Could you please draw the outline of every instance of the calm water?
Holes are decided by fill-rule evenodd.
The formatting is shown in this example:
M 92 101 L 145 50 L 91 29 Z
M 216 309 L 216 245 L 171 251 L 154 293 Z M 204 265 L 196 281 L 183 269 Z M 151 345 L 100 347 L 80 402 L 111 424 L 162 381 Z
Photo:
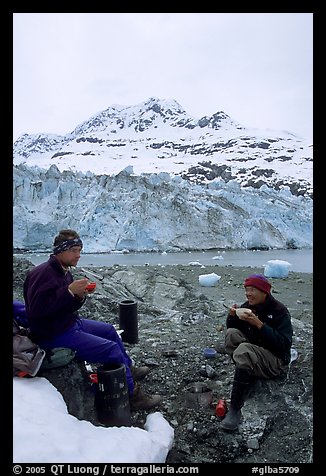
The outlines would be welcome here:
M 172 265 L 181 264 L 186 265 L 192 262 L 198 262 L 204 265 L 226 266 L 231 265 L 241 267 L 263 267 L 270 260 L 282 260 L 291 263 L 289 271 L 313 273 L 313 249 L 306 250 L 280 250 L 258 251 L 228 251 L 222 252 L 217 250 L 189 252 L 163 253 L 134 253 L 82 254 L 77 267 L 92 267 L 111 266 L 115 264 L 122 265 Z M 35 253 L 31 254 L 15 254 L 15 256 L 28 258 L 35 265 L 47 260 L 49 254 L 41 253 Z

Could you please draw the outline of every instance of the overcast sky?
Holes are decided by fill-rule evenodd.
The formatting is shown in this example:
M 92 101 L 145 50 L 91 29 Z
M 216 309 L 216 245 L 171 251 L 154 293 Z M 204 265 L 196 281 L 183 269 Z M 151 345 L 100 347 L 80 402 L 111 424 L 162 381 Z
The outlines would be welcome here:
M 193 117 L 209 116 L 221 110 L 243 125 L 265 129 L 279 129 L 289 131 L 311 140 L 313 125 L 313 13 L 13 13 L 13 140 L 25 133 L 49 133 L 66 134 L 91 116 L 114 104 L 135 105 L 153 96 L 162 99 L 174 99 Z

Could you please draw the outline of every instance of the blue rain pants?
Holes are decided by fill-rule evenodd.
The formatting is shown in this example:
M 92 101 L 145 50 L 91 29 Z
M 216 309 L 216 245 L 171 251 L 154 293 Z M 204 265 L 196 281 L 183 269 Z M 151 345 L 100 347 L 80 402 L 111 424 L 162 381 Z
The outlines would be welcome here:
M 39 342 L 40 347 L 46 350 L 58 347 L 62 347 L 69 348 L 76 351 L 76 357 L 89 363 L 114 364 L 125 364 L 127 383 L 130 395 L 132 395 L 134 388 L 134 384 L 130 369 L 132 362 L 126 351 L 120 338 L 113 325 L 108 323 L 83 318 L 79 318 L 73 327 L 52 339 Z

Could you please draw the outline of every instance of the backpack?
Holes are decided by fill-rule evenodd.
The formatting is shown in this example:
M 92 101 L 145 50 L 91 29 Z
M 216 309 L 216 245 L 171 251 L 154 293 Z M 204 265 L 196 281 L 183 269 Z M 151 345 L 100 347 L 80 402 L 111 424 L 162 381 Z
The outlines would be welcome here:
M 72 361 L 75 357 L 76 352 L 69 348 L 54 348 L 46 351 L 45 356 L 42 362 L 41 370 L 47 370 L 61 367 L 66 365 Z
M 16 319 L 14 313 L 13 322 L 13 376 L 23 377 L 27 376 L 34 377 L 40 368 L 46 352 L 30 339 L 28 330 L 20 326 Z
M 13 300 L 13 376 L 18 376 L 22 377 L 29 376 L 33 377 L 37 374 L 39 370 L 57 368 L 66 365 L 74 359 L 76 352 L 68 348 L 57 348 L 46 350 L 42 349 L 35 343 L 31 340 L 28 325 L 28 317 L 27 319 L 25 304 L 19 301 Z

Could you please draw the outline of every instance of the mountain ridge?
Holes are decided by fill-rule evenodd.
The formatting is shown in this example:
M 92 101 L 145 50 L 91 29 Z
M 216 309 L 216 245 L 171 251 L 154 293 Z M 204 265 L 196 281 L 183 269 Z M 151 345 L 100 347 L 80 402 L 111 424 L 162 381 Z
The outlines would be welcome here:
M 178 102 L 151 98 L 135 106 L 112 106 L 94 115 L 80 124 L 70 133 L 63 136 L 52 134 L 24 134 L 14 144 L 14 164 L 23 163 L 48 168 L 54 163 L 62 170 L 88 171 L 98 173 L 116 174 L 128 166 L 132 167 L 135 174 L 150 172 L 167 172 L 197 183 L 207 183 L 214 179 L 221 178 L 225 181 L 235 180 L 243 186 L 253 186 L 257 188 L 263 184 L 279 189 L 283 186 L 289 186 L 293 194 L 307 194 L 312 196 L 312 145 L 293 134 L 279 131 L 265 131 L 249 129 L 235 122 L 223 111 L 197 119 L 190 117 Z M 90 159 L 86 165 L 80 158 Z

